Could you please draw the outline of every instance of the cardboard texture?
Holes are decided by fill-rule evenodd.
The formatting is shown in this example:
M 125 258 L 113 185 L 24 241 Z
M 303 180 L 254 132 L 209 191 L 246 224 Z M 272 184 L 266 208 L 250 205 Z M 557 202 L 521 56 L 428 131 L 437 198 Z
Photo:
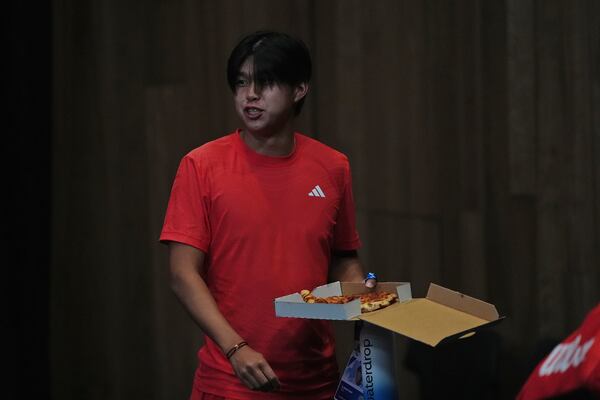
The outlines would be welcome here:
M 374 291 L 397 291 L 399 298 L 399 302 L 380 310 L 369 313 L 361 314 L 359 300 L 344 304 L 306 304 L 298 293 L 293 294 L 275 299 L 276 316 L 320 319 L 353 320 L 359 319 L 393 332 L 433 346 L 465 336 L 483 327 L 497 323 L 503 319 L 493 305 L 432 283 L 425 298 L 412 299 L 409 282 L 379 282 Z M 336 282 L 313 289 L 313 293 L 317 296 L 322 297 L 345 294 L 358 294 L 367 291 L 362 283 Z

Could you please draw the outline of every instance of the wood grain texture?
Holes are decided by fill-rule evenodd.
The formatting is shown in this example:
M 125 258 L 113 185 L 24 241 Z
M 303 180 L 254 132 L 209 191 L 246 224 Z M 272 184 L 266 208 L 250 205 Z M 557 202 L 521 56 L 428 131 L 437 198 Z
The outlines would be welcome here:
M 507 67 L 508 109 L 510 169 L 510 189 L 512 194 L 533 194 L 536 186 L 536 125 L 537 121 L 535 112 L 536 98 L 536 61 L 535 2 L 531 0 L 525 1 L 507 0 Z
M 154 366 L 155 397 L 166 398 L 172 397 L 183 398 L 189 395 L 189 388 L 180 383 L 179 376 L 187 376 L 197 367 L 193 357 L 181 357 L 180 352 L 185 351 L 190 354 L 195 354 L 202 341 L 201 334 L 170 291 L 168 267 L 168 257 L 166 246 L 158 244 L 165 209 L 174 175 L 173 171 L 179 165 L 179 156 L 195 144 L 186 142 L 192 135 L 178 134 L 188 128 L 185 121 L 190 119 L 192 106 L 189 91 L 185 85 L 161 85 L 148 88 L 145 92 L 145 140 L 148 156 L 153 162 L 147 165 L 146 174 L 147 186 L 157 194 L 148 198 L 148 214 L 149 228 L 146 234 L 146 240 L 151 246 L 151 258 L 147 268 L 152 278 L 151 294 L 148 300 L 148 307 L 153 310 L 148 333 L 155 351 L 152 355 Z M 171 334 L 174 330 L 181 333 L 175 337 Z M 179 151 L 171 151 L 175 147 Z

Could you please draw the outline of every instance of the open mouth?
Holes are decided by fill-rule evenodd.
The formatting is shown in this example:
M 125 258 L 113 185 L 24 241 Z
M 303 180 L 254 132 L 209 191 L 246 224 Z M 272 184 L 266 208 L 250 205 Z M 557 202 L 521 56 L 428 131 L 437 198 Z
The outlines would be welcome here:
M 264 110 L 254 107 L 245 107 L 244 110 L 244 114 L 250 119 L 259 119 L 262 114 Z

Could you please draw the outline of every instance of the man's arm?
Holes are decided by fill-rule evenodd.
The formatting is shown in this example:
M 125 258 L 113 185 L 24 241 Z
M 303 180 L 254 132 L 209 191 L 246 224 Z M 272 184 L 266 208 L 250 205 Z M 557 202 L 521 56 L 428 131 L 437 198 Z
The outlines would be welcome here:
M 205 254 L 201 251 L 193 247 L 175 242 L 169 242 L 169 256 L 171 288 L 192 318 L 207 336 L 209 337 L 225 352 L 243 340 L 223 316 L 218 307 L 203 278 Z M 242 347 L 231 356 L 230 361 L 236 374 L 245 385 L 251 389 L 268 391 L 279 388 L 280 384 L 275 374 L 262 355 L 254 350 L 249 346 Z
M 331 282 L 335 281 L 356 282 L 363 282 L 365 276 L 363 267 L 356 250 L 349 251 L 337 251 L 333 253 L 329 273 L 329 281 Z

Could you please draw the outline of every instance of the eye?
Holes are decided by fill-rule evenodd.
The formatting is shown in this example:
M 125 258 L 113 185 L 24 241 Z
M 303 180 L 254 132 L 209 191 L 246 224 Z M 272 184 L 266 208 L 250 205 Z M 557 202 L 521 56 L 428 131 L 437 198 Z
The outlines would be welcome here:
M 243 87 L 248 85 L 248 80 L 244 78 L 238 78 L 235 82 L 235 86 L 238 87 Z

